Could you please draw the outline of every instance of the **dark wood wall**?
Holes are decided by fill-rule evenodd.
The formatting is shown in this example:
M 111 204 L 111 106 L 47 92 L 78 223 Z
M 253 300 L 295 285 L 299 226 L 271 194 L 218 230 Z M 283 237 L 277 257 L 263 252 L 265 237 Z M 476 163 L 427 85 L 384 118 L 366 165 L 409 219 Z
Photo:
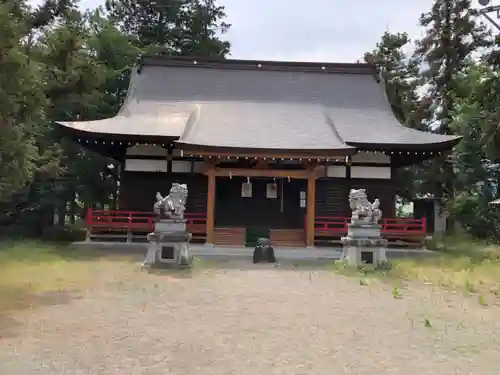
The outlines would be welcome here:
M 274 181 L 269 178 L 252 178 L 253 198 L 241 198 L 241 185 L 247 179 L 239 177 L 217 177 L 216 190 L 215 226 L 235 226 L 246 227 L 257 226 L 277 228 L 304 228 L 305 208 L 300 208 L 300 191 L 307 191 L 307 180 L 288 179 L 277 179 L 278 187 L 278 199 L 272 199 L 266 198 L 266 184 Z M 187 183 L 189 191 L 186 211 L 190 213 L 206 213 L 207 193 L 207 176 L 192 173 L 188 174 L 175 174 L 148 172 L 123 172 L 120 184 L 119 210 L 152 211 L 157 191 L 166 196 L 173 182 Z M 350 216 L 351 212 L 348 203 L 348 195 L 351 188 L 366 188 L 370 202 L 379 197 L 384 217 L 394 217 L 396 188 L 393 182 L 389 180 L 361 179 L 348 180 L 333 178 L 317 179 L 316 190 L 316 216 Z M 283 213 L 281 209 L 281 183 L 283 183 Z
M 152 211 L 155 200 L 156 192 L 160 192 L 164 196 L 168 195 L 172 183 L 186 183 L 188 186 L 188 195 L 186 211 L 190 213 L 206 213 L 207 195 L 207 180 L 206 176 L 198 174 L 170 173 L 144 172 L 136 172 L 124 171 L 121 177 L 120 185 L 119 208 L 123 210 Z
M 349 188 L 347 184 L 325 178 L 316 180 L 316 216 L 345 216 L 350 212 L 347 199 Z
M 350 216 L 351 212 L 348 201 L 348 197 L 350 189 L 358 189 L 365 188 L 370 202 L 377 198 L 381 201 L 381 209 L 384 217 L 395 217 L 395 208 L 396 186 L 391 180 L 363 179 L 353 179 L 349 180 L 336 178 L 327 178 L 317 180 L 316 198 L 316 216 Z
M 242 183 L 246 182 L 246 178 L 238 177 L 229 178 L 218 176 L 216 186 L 215 225 L 221 227 L 263 227 L 275 229 L 285 228 L 289 229 L 304 228 L 304 220 L 305 208 L 300 208 L 300 191 L 307 191 L 307 180 L 287 179 L 276 179 L 278 194 L 276 199 L 266 198 L 266 188 L 268 183 L 274 183 L 274 178 L 252 178 L 252 198 L 241 198 Z

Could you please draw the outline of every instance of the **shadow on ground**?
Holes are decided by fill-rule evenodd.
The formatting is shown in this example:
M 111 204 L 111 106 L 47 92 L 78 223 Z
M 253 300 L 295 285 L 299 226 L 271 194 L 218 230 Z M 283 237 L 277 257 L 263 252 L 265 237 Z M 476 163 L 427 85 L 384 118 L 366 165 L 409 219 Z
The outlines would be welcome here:
M 42 307 L 62 305 L 71 303 L 74 299 L 80 299 L 81 297 L 77 291 L 47 291 L 38 293 L 30 292 L 20 288 L 13 290 L 0 290 L 1 301 L 0 302 L 0 338 L 17 336 L 19 327 L 23 326 L 19 319 L 18 315 L 19 311 Z

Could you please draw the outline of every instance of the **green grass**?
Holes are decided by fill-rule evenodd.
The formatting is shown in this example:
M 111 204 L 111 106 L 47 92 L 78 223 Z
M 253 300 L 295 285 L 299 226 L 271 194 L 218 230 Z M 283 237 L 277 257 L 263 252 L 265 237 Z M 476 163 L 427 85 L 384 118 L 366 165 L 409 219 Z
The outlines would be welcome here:
M 382 278 L 392 280 L 416 281 L 481 295 L 491 295 L 500 296 L 500 245 L 488 243 L 472 239 L 464 235 L 446 237 L 433 241 L 430 247 L 439 253 L 437 256 L 423 258 L 403 259 L 393 260 L 391 269 L 377 269 L 368 266 L 357 268 L 353 268 L 341 263 L 335 264 L 335 271 L 342 274 L 360 277 L 364 279 L 363 284 L 370 283 L 366 280 Z M 485 297 L 481 297 L 482 305 Z

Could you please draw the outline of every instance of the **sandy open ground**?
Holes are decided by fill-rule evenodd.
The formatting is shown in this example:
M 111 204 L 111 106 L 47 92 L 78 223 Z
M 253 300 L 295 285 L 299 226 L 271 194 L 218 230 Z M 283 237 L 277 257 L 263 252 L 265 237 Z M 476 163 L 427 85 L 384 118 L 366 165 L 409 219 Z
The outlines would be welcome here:
M 468 297 L 416 285 L 402 290 L 401 298 L 394 298 L 392 285 L 377 282 L 361 286 L 358 278 L 345 278 L 324 270 L 315 271 L 273 268 L 267 265 L 253 267 L 197 270 L 191 278 L 140 272 L 134 264 L 129 270 L 122 273 L 99 273 L 93 286 L 76 296 L 54 295 L 51 305 L 16 314 L 17 325 L 3 330 L 0 346 L 0 375 L 123 374 L 201 374 L 257 374 L 261 375 L 282 374 L 403 374 L 407 375 L 438 374 L 500 374 L 500 307 L 481 307 L 476 297 Z

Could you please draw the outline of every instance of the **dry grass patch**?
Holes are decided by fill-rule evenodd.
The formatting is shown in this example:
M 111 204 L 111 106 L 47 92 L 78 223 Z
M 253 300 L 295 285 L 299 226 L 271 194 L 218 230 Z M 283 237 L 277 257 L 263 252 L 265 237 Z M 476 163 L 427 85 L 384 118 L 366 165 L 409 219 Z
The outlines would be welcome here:
M 49 303 L 62 303 L 79 291 L 90 286 L 98 279 L 106 275 L 113 279 L 117 274 L 124 275 L 133 271 L 129 256 L 111 256 L 104 254 L 81 253 L 62 246 L 33 242 L 20 242 L 10 243 L 2 242 L 0 246 L 0 314 L 11 311 Z
M 456 290 L 462 290 L 468 293 L 477 294 L 481 305 L 487 306 L 486 296 L 492 296 L 500 297 L 500 246 L 472 239 L 466 236 L 445 237 L 431 243 L 433 249 L 440 254 L 434 257 L 395 260 L 391 262 L 391 266 L 378 269 L 371 267 L 365 267 L 351 268 L 341 263 L 335 266 L 336 271 L 346 275 L 355 275 L 360 277 L 360 285 L 368 285 L 372 279 L 383 279 L 393 281 L 417 281 Z
M 440 252 L 440 256 L 434 258 L 401 260 L 394 262 L 391 275 L 397 277 L 416 280 L 453 289 L 461 289 L 467 292 L 471 293 L 500 295 L 500 246 L 472 239 L 466 236 L 455 236 L 437 240 L 433 245 L 434 250 Z

